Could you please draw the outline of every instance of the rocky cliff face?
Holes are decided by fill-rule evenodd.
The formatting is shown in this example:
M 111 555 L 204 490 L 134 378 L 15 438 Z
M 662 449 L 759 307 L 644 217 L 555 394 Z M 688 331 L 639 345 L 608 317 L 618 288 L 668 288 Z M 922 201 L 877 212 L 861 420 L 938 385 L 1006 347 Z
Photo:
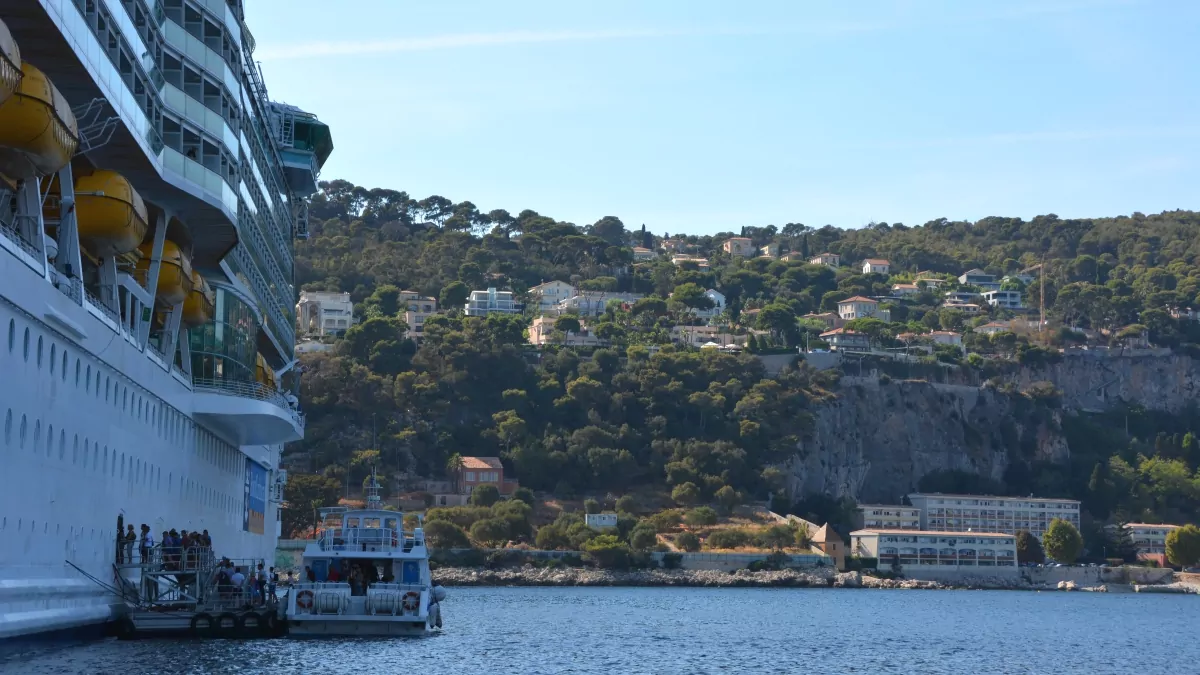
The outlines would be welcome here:
M 1057 414 L 1020 397 L 970 386 L 936 385 L 918 381 L 881 381 L 876 377 L 844 377 L 836 400 L 815 411 L 815 427 L 810 438 L 803 440 L 787 468 L 792 495 L 822 493 L 838 497 L 850 497 L 861 503 L 897 503 L 901 496 L 914 490 L 921 476 L 940 470 L 960 470 L 1000 479 L 1013 456 L 1029 460 L 1062 461 L 1068 457 L 1067 443 L 1060 432 Z
M 1032 403 L 1023 397 L 1004 394 L 949 375 L 950 384 L 895 380 L 883 383 L 875 372 L 863 377 L 843 377 L 836 400 L 815 411 L 815 428 L 811 437 L 801 442 L 788 467 L 791 494 L 822 493 L 868 503 L 892 503 L 915 488 L 921 477 L 937 470 L 960 470 L 1000 479 L 1013 457 L 1025 461 L 1066 461 L 1070 451 L 1060 429 L 1060 414 Z M 1106 350 L 1068 353 L 1060 363 L 1037 369 L 1024 368 L 1000 378 L 1023 390 L 1035 382 L 1049 381 L 1062 391 L 1065 411 L 1100 411 L 1124 404 L 1138 404 L 1150 409 L 1178 412 L 1195 402 L 1200 391 L 1200 369 L 1191 357 L 1151 351 L 1130 355 Z
M 1140 405 L 1150 409 L 1178 412 L 1195 401 L 1200 389 L 1200 369 L 1192 358 L 1163 351 L 1156 354 L 1147 351 L 1144 355 L 1115 355 L 1109 351 L 1069 353 L 1060 363 L 1041 369 L 1023 369 L 1007 379 L 1022 388 L 1035 381 L 1050 381 L 1063 391 L 1064 408 L 1075 410 L 1100 411 L 1124 403 Z

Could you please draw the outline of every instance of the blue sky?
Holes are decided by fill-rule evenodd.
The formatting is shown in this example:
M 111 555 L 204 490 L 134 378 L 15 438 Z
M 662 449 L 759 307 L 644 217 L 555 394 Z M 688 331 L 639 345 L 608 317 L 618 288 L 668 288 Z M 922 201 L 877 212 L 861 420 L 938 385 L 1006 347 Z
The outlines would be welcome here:
M 941 217 L 972 220 L 992 215 L 1086 217 L 1200 207 L 1200 53 L 1195 44 L 1200 2 L 1160 0 L 858 0 L 850 4 L 782 1 L 477 1 L 401 2 L 397 0 L 247 0 L 247 14 L 271 96 L 314 112 L 332 127 L 336 149 L 322 177 L 473 202 L 482 209 L 526 209 L 584 225 L 609 214 L 659 233 L 707 233 L 788 222 L 857 228 L 873 220 L 917 224 Z

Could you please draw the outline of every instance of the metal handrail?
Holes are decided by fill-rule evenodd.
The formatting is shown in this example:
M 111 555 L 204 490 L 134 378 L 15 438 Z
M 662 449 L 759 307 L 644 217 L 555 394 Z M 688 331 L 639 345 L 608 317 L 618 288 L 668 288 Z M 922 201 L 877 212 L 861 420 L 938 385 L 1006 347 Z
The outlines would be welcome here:
M 257 382 L 249 382 L 225 379 L 193 377 L 193 391 L 217 393 L 255 399 L 271 403 L 288 412 L 296 423 L 303 428 L 305 422 L 303 414 L 293 408 L 279 391 Z

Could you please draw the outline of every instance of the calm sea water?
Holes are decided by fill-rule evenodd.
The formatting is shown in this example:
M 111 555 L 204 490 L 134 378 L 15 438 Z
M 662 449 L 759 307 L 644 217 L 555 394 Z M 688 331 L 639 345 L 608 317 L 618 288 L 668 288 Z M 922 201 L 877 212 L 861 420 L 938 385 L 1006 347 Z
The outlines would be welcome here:
M 1017 673 L 1093 674 L 1143 672 L 1200 672 L 1200 643 L 1193 632 L 1200 623 L 1200 599 L 1194 596 L 982 591 L 898 591 L 806 589 L 638 589 L 456 588 L 444 604 L 445 632 L 429 638 L 383 639 L 223 641 L 156 640 L 39 644 L 6 653 L 0 661 L 0 672 L 138 675 L 144 673 L 390 674 L 411 672 L 426 675 L 461 673 L 598 674 L 651 673 L 924 673 L 934 674 Z

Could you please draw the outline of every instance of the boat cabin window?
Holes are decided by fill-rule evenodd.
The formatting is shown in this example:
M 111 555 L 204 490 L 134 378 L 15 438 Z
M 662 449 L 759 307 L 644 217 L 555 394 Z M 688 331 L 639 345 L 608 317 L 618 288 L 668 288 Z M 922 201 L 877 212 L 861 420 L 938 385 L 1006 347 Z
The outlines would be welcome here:
M 362 519 L 362 527 L 367 528 L 380 528 L 380 519 L 376 517 L 368 517 Z
M 397 518 L 386 518 L 384 521 L 384 527 L 389 530 L 397 530 Z
M 356 517 L 347 517 L 345 528 L 357 528 L 359 525 L 359 519 Z

